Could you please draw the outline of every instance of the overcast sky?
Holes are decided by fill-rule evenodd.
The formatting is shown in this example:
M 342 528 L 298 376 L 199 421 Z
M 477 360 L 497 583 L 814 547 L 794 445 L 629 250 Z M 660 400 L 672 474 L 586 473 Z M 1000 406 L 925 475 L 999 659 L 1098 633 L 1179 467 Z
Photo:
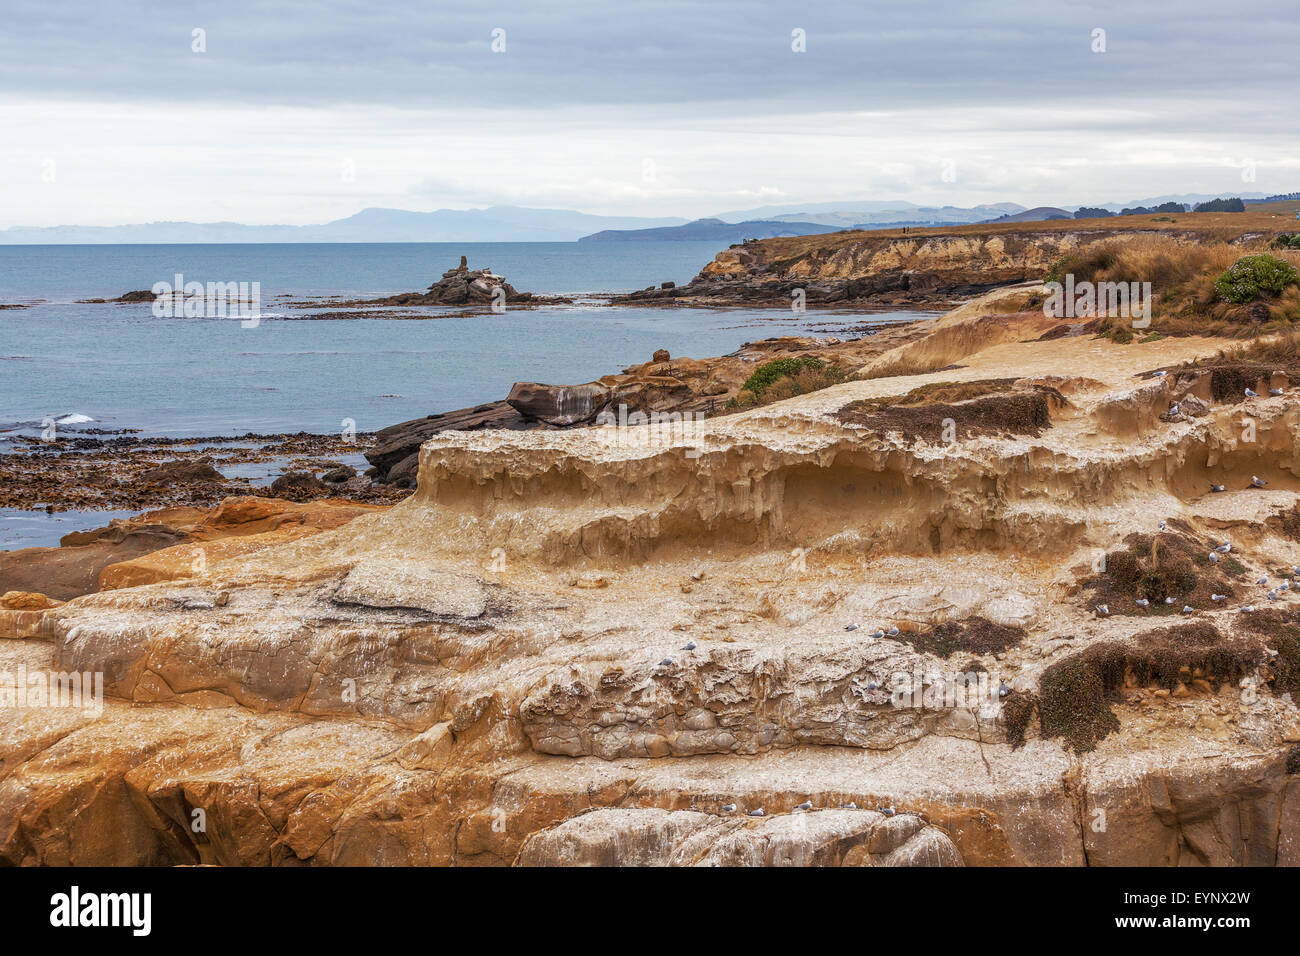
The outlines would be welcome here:
M 1300 124 L 1295 104 L 1300 33 L 1296 0 L 1257 0 L 1235 5 L 1199 0 L 1152 4 L 1006 0 L 1001 2 L 650 0 L 523 2 L 150 2 L 130 0 L 7 0 L 0 22 L 0 226 L 175 220 L 305 224 L 339 218 L 371 205 L 423 210 L 505 203 L 623 214 L 695 216 L 765 204 L 901 198 L 923 203 L 968 205 L 1005 200 L 1031 205 L 1123 201 L 1166 193 L 1300 190 Z

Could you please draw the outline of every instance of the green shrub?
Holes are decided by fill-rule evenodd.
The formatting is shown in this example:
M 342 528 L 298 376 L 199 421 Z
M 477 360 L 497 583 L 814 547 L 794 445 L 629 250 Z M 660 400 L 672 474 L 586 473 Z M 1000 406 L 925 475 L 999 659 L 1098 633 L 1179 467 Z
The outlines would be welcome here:
M 1239 304 L 1249 302 L 1266 296 L 1275 297 L 1281 294 L 1288 286 L 1300 284 L 1300 277 L 1291 265 L 1271 255 L 1261 254 L 1243 257 L 1215 280 L 1215 288 L 1219 296 L 1226 301 Z
M 821 371 L 827 367 L 827 363 L 814 357 L 802 357 L 800 358 L 782 358 L 765 363 L 757 368 L 742 386 L 742 390 L 752 392 L 756 398 L 761 398 L 764 391 L 784 377 L 793 377 L 806 370 Z
M 1274 238 L 1272 245 L 1276 248 L 1281 248 L 1300 249 L 1300 234 L 1281 234 Z

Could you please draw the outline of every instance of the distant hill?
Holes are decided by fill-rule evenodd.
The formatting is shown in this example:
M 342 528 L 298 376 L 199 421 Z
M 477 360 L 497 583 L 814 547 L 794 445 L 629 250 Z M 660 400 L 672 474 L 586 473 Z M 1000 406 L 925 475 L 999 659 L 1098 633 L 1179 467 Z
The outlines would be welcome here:
M 698 219 L 679 226 L 623 230 L 606 230 L 582 237 L 580 241 L 707 241 L 732 243 L 753 239 L 820 234 L 837 230 L 821 223 L 774 220 L 763 220 L 729 223 L 717 218 Z
M 594 215 L 573 211 L 507 206 L 495 206 L 479 209 L 422 212 L 370 207 L 348 217 L 318 225 L 248 225 L 231 222 L 204 223 L 184 222 L 161 222 L 103 227 L 84 226 L 18 227 L 0 230 L 0 244 L 118 243 L 401 242 L 572 241 L 595 230 L 672 226 L 688 222 L 682 217 L 660 218 Z
M 1011 222 L 1029 222 L 1044 221 L 1056 219 L 1073 219 L 1073 214 L 1067 210 L 1056 207 L 1042 206 L 1026 210 L 1022 212 L 1007 215 L 991 220 L 996 223 Z

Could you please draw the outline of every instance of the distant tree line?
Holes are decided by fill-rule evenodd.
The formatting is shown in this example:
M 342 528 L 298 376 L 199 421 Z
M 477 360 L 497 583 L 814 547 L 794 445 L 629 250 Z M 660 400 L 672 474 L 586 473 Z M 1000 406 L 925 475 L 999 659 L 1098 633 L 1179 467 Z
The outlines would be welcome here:
M 1074 214 L 1075 219 L 1105 218 L 1114 216 L 1147 215 L 1194 212 L 1243 212 L 1246 206 L 1241 198 L 1216 199 L 1198 204 L 1193 207 L 1174 201 L 1167 202 L 1151 207 L 1134 207 L 1122 209 L 1118 214 L 1100 207 L 1080 207 Z

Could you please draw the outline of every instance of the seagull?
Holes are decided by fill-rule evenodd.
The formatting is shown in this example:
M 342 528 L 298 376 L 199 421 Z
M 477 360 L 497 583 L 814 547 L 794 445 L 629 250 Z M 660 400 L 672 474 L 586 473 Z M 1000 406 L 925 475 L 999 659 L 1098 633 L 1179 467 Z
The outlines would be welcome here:
M 811 801 L 805 801 L 793 809 L 796 811 L 801 811 L 805 812 L 810 810 L 812 807 Z
M 1155 377 L 1162 377 L 1166 376 L 1167 372 L 1166 370 L 1159 370 L 1153 373 Z
M 1256 584 L 1260 586 L 1265 586 L 1268 582 L 1267 576 L 1263 576 L 1257 580 Z
M 1254 605 L 1247 605 L 1243 606 L 1241 610 L 1247 612 L 1252 612 L 1256 609 Z
M 857 630 L 859 625 L 855 623 L 847 625 L 843 628 L 847 632 L 851 632 Z
M 878 682 L 873 681 L 869 681 L 865 688 L 869 691 L 873 691 L 879 688 Z
M 668 657 L 663 659 L 658 666 L 661 667 L 668 667 L 673 666 L 674 662 L 672 658 Z
M 1172 403 L 1169 409 L 1168 414 L 1172 416 L 1179 415 L 1181 411 L 1179 403 Z
M 881 630 L 877 630 L 870 635 L 870 637 L 875 638 L 883 638 L 885 635 L 885 631 Z
M 747 815 L 751 817 L 762 817 L 766 815 L 764 811 L 761 807 L 754 810 L 748 812 Z
M 1145 608 L 1149 606 L 1149 599 L 1140 598 L 1135 600 L 1135 604 L 1140 607 Z
M 1293 566 L 1292 571 L 1293 575 L 1300 576 L 1300 566 Z
M 891 626 L 886 632 L 886 636 L 892 637 L 898 635 L 899 631 L 898 626 Z
M 1252 389 L 1248 387 L 1244 391 L 1246 398 L 1251 398 L 1258 397 L 1258 393 L 1257 393 Z
M 680 649 L 686 651 L 693 651 L 697 646 L 695 642 L 692 640 L 685 645 Z
M 1158 524 L 1158 530 L 1163 531 L 1167 529 L 1167 523 L 1165 520 L 1161 520 Z
M 1284 393 L 1284 389 L 1280 388 L 1269 388 L 1269 394 L 1273 396 L 1279 396 Z
M 1267 595 L 1267 599 L 1271 601 L 1275 601 L 1279 599 L 1278 592 L 1270 590 Z
M 1209 552 L 1208 558 L 1211 563 L 1219 563 L 1219 555 L 1215 552 Z
M 1164 602 L 1167 605 L 1172 605 L 1176 602 L 1172 596 L 1167 596 Z
M 854 810 L 858 809 L 856 802 L 851 802 L 841 808 Z
M 1109 612 L 1108 606 L 1106 604 L 1096 605 L 1096 609 L 1099 615 L 1103 616 L 1107 616 Z
M 1252 486 L 1261 488 L 1266 486 L 1268 483 L 1266 480 L 1262 479 L 1257 476 L 1252 476 L 1251 482 Z
M 1004 681 L 1000 681 L 998 692 L 999 698 L 1004 698 L 1011 693 L 1011 689 Z
M 733 813 L 737 809 L 737 805 L 735 803 L 731 803 L 721 807 L 719 812 L 726 813 Z
M 1291 585 L 1289 581 L 1283 581 L 1277 588 L 1278 591 L 1284 591 L 1289 590 Z
M 1184 605 L 1182 609 L 1182 614 L 1189 614 L 1194 613 L 1195 609 L 1189 605 Z
M 896 811 L 891 803 L 888 807 L 882 806 L 878 806 L 878 811 L 888 817 L 896 814 Z
M 1218 594 L 1211 594 L 1211 600 L 1217 602 L 1222 601 L 1226 599 L 1226 595 Z
M 1232 547 L 1230 542 L 1225 542 L 1215 549 L 1218 553 L 1229 553 Z
M 1225 486 L 1221 484 L 1212 484 L 1211 487 L 1212 492 L 1219 493 L 1225 491 Z

